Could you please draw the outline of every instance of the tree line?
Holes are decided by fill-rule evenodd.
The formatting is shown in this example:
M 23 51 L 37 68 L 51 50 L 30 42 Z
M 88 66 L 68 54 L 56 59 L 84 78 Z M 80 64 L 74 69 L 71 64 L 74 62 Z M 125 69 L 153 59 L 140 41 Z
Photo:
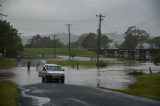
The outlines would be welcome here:
M 20 37 L 17 29 L 13 28 L 14 27 L 10 25 L 10 23 L 4 20 L 0 20 L 0 53 L 4 56 L 11 57 L 15 57 L 19 54 L 23 52 L 23 46 L 22 41 Z
M 139 27 L 133 26 L 131 28 L 130 26 L 124 34 L 124 41 L 120 46 L 119 44 L 119 48 L 130 49 L 134 49 L 136 48 L 138 44 L 142 44 L 145 43 L 149 44 L 151 48 L 159 48 L 160 50 L 160 36 L 155 36 L 157 37 L 150 38 L 150 34 L 149 34 L 144 30 L 137 28 Z
M 146 32 L 146 31 L 135 26 L 132 26 L 131 28 L 130 26 L 124 34 L 124 39 L 123 43 L 119 45 L 114 45 L 118 47 L 118 48 L 129 49 L 134 49 L 140 44 L 146 43 L 150 45 L 152 47 L 160 48 L 160 36 L 154 37 L 155 38 L 150 38 L 150 34 Z M 87 48 L 85 49 L 97 48 L 98 36 L 94 33 L 85 33 L 87 34 L 82 34 L 77 41 L 73 42 L 71 42 L 71 47 L 74 48 Z M 49 37 L 43 37 L 37 34 L 37 35 L 32 37 L 32 39 L 30 39 L 29 38 L 27 46 L 26 44 L 25 47 L 30 48 L 53 48 L 54 46 L 54 40 Z M 101 35 L 100 40 L 100 47 L 105 49 L 109 42 L 114 42 L 105 35 Z M 61 39 L 57 39 L 55 40 L 56 48 L 68 47 L 69 44 L 62 44 L 64 43 L 59 40 Z
M 28 40 L 28 44 L 25 45 L 26 48 L 53 48 L 54 46 L 54 40 L 49 37 L 42 37 L 42 36 L 38 34 L 32 37 L 32 38 Z M 61 48 L 65 46 L 64 45 L 62 42 L 61 43 L 59 39 L 55 39 L 55 43 L 57 48 Z
M 98 38 L 96 34 L 92 33 L 88 33 L 86 34 L 82 34 L 78 40 L 74 42 L 71 42 L 71 47 L 74 48 L 87 48 L 85 49 L 93 48 L 97 48 L 97 46 Z M 38 34 L 37 35 L 32 37 L 32 38 L 28 40 L 28 44 L 25 45 L 25 47 L 30 48 L 53 48 L 54 46 L 54 40 L 49 37 L 43 37 Z M 99 38 L 101 39 L 101 44 L 100 42 L 101 47 L 105 48 L 108 43 L 112 41 L 113 40 L 110 40 L 107 36 L 103 35 Z M 66 45 L 58 39 L 57 40 L 56 38 L 55 43 L 56 48 L 68 47 L 69 44 L 66 44 Z

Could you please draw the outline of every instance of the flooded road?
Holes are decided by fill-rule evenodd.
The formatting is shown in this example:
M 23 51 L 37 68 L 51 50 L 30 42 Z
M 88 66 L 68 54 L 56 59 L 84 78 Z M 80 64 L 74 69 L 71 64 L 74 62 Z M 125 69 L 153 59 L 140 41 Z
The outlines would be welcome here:
M 111 71 L 106 68 L 98 70 L 100 71 L 98 72 L 96 68 L 91 68 L 93 69 L 87 68 L 82 68 L 78 70 L 68 67 L 63 67 L 65 70 L 65 84 L 74 85 L 80 85 L 84 86 L 97 87 L 97 84 L 99 84 L 99 87 L 104 87 L 109 88 L 120 89 L 125 88 L 134 81 L 134 77 L 133 79 L 132 77 L 127 75 L 127 72 L 123 71 L 119 71 L 117 70 Z M 19 85 L 21 86 L 25 85 L 29 85 L 34 84 L 41 83 L 41 77 L 38 76 L 38 71 L 35 67 L 31 67 L 31 69 L 29 72 L 26 67 L 16 67 L 18 68 L 13 68 L 12 71 L 14 73 L 14 77 L 10 79 Z
M 153 70 L 155 70 L 152 72 L 159 72 L 160 70 L 160 66 L 156 66 L 152 63 L 151 63 L 147 62 L 149 63 L 140 63 L 124 65 L 125 64 L 118 64 L 110 65 L 104 68 L 102 68 L 98 70 L 97 69 L 96 67 L 89 68 L 85 67 L 78 67 L 80 68 L 79 70 L 71 68 L 72 67 L 61 67 L 65 69 L 65 84 L 72 85 L 77 85 L 95 87 L 99 87 L 115 89 L 124 89 L 128 87 L 128 85 L 132 84 L 135 80 L 133 76 L 128 75 L 128 72 L 132 71 L 133 69 L 142 70 L 146 73 L 149 73 L 149 67 Z M 34 84 L 41 83 L 41 77 L 37 77 L 39 72 L 33 64 L 30 71 L 27 70 L 27 66 L 26 68 L 25 65 L 27 61 L 22 61 L 18 67 L 12 69 L 12 72 L 16 75 L 10 80 L 12 80 L 19 85 L 29 85 Z M 38 62 L 46 63 L 45 62 L 44 60 L 40 60 Z M 37 59 L 36 61 L 31 61 L 35 64 L 37 61 Z
M 152 69 L 156 69 L 158 70 L 154 72 L 158 72 L 160 68 L 151 63 L 137 63 L 137 65 L 131 64 L 126 65 L 122 64 L 117 65 L 119 64 L 110 65 L 105 68 L 101 68 L 98 71 L 96 67 L 89 68 L 80 66 L 79 70 L 71 68 L 72 67 L 61 67 L 65 69 L 65 84 L 46 83 L 42 83 L 41 78 L 42 77 L 38 77 L 38 75 L 39 71 L 37 70 L 35 66 L 37 62 L 43 64 L 47 61 L 43 60 L 29 60 L 32 61 L 32 66 L 29 72 L 27 69 L 26 64 L 28 60 L 24 60 L 20 63 L 18 63 L 16 68 L 11 68 L 13 69 L 7 70 L 14 74 L 14 77 L 10 79 L 19 85 L 19 88 L 21 92 L 19 99 L 19 102 L 20 106 L 67 106 L 65 105 L 74 106 L 94 106 L 100 106 L 98 105 L 104 106 L 108 105 L 113 106 L 121 105 L 123 106 L 127 106 L 131 104 L 135 106 L 155 106 L 155 104 L 160 104 L 159 101 L 156 101 L 145 98 L 138 97 L 106 90 L 104 91 L 95 87 L 99 87 L 115 89 L 123 89 L 127 88 L 129 84 L 133 83 L 136 80 L 131 76 L 127 73 L 133 69 L 137 69 L 144 70 L 144 72 L 149 72 L 148 70 L 148 66 L 152 68 Z
M 35 67 L 31 67 L 30 71 L 27 70 L 27 67 L 18 67 L 13 69 L 12 70 L 13 74 L 14 72 L 14 77 L 10 79 L 13 81 L 17 84 L 21 86 L 25 85 L 29 85 L 34 84 L 41 83 L 41 79 L 42 78 L 38 77 L 38 69 L 37 71 Z
M 123 70 L 120 71 L 119 68 L 117 71 L 116 68 L 113 66 L 108 66 L 110 67 L 100 69 L 98 70 L 95 68 L 89 69 L 91 68 L 82 68 L 79 70 L 73 69 L 66 67 L 65 66 L 66 72 L 65 70 L 66 76 L 66 84 L 79 85 L 95 87 L 100 87 L 116 89 L 123 89 L 127 88 L 129 84 L 133 83 L 134 79 L 132 76 L 127 75 L 127 72 Z M 110 70 L 111 69 L 113 70 Z
M 91 60 L 96 61 L 96 57 L 84 57 L 76 56 L 75 55 L 74 60 L 86 61 L 90 61 Z M 57 56 L 57 59 L 62 61 L 67 60 L 68 60 L 69 57 L 64 55 L 61 55 Z M 118 59 L 116 58 L 100 58 L 100 60 L 107 61 L 114 61 Z M 72 57 L 71 59 L 73 59 Z

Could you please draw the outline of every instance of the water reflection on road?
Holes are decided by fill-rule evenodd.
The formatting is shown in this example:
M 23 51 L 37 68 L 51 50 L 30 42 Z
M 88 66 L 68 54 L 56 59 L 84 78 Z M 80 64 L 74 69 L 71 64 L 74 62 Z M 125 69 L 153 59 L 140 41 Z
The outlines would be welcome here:
M 77 85 L 88 86 L 97 87 L 98 82 L 100 85 L 100 87 L 115 88 L 125 88 L 131 83 L 134 81 L 132 77 L 127 75 L 127 72 L 125 71 L 116 70 L 116 68 L 114 69 L 114 66 L 109 66 L 108 68 L 104 68 L 99 70 L 99 75 L 96 68 L 82 68 L 82 67 L 78 70 L 68 67 L 63 67 L 65 70 L 65 76 L 66 76 L 65 80 L 65 84 L 70 84 Z M 41 83 L 41 77 L 38 77 L 38 72 L 35 67 L 31 67 L 31 69 L 29 72 L 26 67 L 18 67 L 13 69 L 13 73 L 16 75 L 10 80 L 12 80 L 18 84 L 19 85 L 28 85 L 32 84 Z M 114 70 L 110 70 L 111 69 L 112 69 Z
M 152 70 L 157 70 L 152 72 L 158 72 L 160 71 L 160 67 L 148 62 L 149 63 L 140 63 L 124 65 L 125 64 L 118 64 L 107 66 L 106 68 L 102 68 L 98 70 L 94 67 L 91 68 L 83 67 L 80 66 L 80 69 L 78 70 L 68 67 L 63 67 L 65 70 L 65 84 L 69 84 L 86 86 L 97 87 L 97 86 L 106 88 L 119 89 L 123 89 L 127 87 L 127 86 L 135 81 L 133 77 L 128 75 L 128 72 L 131 70 L 135 69 L 142 70 L 147 73 L 149 73 L 149 69 L 147 68 L 151 67 Z M 38 77 L 38 71 L 35 67 L 31 67 L 31 71 L 27 71 L 27 68 L 23 66 L 25 65 L 20 66 L 20 65 L 17 67 L 12 69 L 12 72 L 16 75 L 10 80 L 12 80 L 18 84 L 19 85 L 28 85 L 32 84 L 41 83 L 41 77 Z
M 13 72 L 15 76 L 12 78 L 10 79 L 12 80 L 19 85 L 28 85 L 32 84 L 41 83 L 41 79 L 42 78 L 38 77 L 38 72 L 35 67 L 31 67 L 30 71 L 27 70 L 27 67 L 16 67 L 18 68 L 15 68 L 14 67 Z
M 110 67 L 99 69 L 98 72 L 96 68 L 89 69 L 83 68 L 81 68 L 81 69 L 77 71 L 76 69 L 72 69 L 67 67 L 65 67 L 66 71 L 65 70 L 66 76 L 66 82 L 67 84 L 82 85 L 95 87 L 99 86 L 100 87 L 108 88 L 119 89 L 123 89 L 125 88 L 134 81 L 134 78 L 131 76 L 127 75 L 127 72 L 123 70 L 125 69 L 118 70 L 120 69 L 116 70 L 117 68 L 114 66 L 108 66 Z M 110 70 L 111 69 L 113 70 Z

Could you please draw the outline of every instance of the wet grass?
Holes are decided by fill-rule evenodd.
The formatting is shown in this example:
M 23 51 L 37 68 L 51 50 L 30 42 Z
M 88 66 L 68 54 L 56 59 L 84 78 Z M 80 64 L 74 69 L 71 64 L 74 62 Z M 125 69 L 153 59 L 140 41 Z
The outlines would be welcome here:
M 26 58 L 32 58 L 32 54 L 35 53 L 44 54 L 44 58 L 53 58 L 53 52 L 54 54 L 53 48 L 25 48 L 23 53 L 23 57 Z M 75 48 L 71 48 L 71 55 L 74 54 L 76 55 L 74 56 L 86 56 L 93 57 L 91 56 L 95 57 L 96 55 L 96 53 L 91 51 L 89 51 L 86 49 Z M 68 55 L 68 48 L 56 48 L 56 55 Z
M 13 73 L 4 72 L 0 72 L 0 77 L 5 77 L 9 78 L 9 77 L 13 76 Z
M 128 75 L 144 75 L 145 73 L 141 71 L 133 70 L 133 71 L 128 73 Z
M 4 58 L 0 58 L 0 69 L 9 68 L 16 66 L 16 62 L 15 59 Z
M 17 98 L 18 96 L 17 85 L 12 82 L 8 81 L 3 81 L 1 82 L 0 83 L 0 106 L 17 106 Z
M 135 83 L 130 85 L 128 88 L 129 89 L 123 90 L 117 90 L 115 91 L 119 91 L 121 92 L 130 94 L 138 96 L 141 96 L 153 99 L 160 100 L 160 73 L 154 73 L 154 74 L 138 75 L 135 76 L 136 80 L 136 82 Z

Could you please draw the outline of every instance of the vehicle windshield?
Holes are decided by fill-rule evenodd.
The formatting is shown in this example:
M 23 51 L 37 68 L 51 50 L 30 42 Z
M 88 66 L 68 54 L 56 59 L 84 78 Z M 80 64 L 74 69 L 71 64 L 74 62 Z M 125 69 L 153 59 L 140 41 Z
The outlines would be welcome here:
M 49 71 L 62 71 L 62 68 L 59 66 L 46 66 L 46 69 Z

